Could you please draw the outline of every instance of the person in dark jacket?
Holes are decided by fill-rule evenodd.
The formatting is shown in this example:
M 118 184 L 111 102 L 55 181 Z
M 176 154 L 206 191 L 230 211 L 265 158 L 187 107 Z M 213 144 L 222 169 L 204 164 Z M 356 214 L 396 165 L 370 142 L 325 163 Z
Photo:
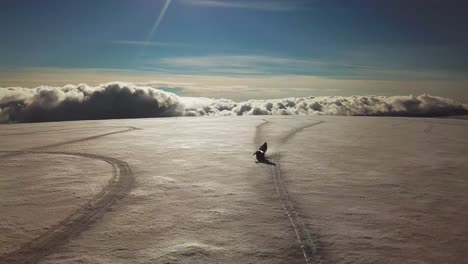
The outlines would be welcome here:
M 267 142 L 264 143 L 264 144 L 260 146 L 260 148 L 252 155 L 255 155 L 257 160 L 256 162 L 264 162 L 266 161 L 265 154 L 267 150 Z

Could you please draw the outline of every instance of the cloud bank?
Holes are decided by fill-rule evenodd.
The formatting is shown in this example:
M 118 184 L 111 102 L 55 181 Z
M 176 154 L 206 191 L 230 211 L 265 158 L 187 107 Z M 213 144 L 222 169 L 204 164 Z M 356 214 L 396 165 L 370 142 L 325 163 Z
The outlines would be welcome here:
M 32 89 L 16 87 L 8 88 L 0 88 L 0 123 L 11 122 L 37 122 L 98 119 L 136 118 L 153 117 L 165 117 L 181 115 L 183 109 L 178 96 L 155 88 L 123 83 L 110 83 L 94 87 L 82 84 L 59 87 L 42 86 Z
M 360 116 L 421 116 L 426 117 L 468 114 L 468 107 L 451 99 L 433 96 L 424 94 L 419 96 L 343 96 L 290 98 L 263 100 L 253 100 L 238 102 L 226 99 L 214 99 L 199 97 L 183 97 L 148 86 L 125 83 L 115 82 L 96 86 L 90 86 L 83 84 L 60 87 L 41 86 L 36 88 L 24 88 L 18 87 L 0 88 L 0 123 L 42 122 L 53 121 L 107 119 L 187 116 L 272 115 L 331 115 Z

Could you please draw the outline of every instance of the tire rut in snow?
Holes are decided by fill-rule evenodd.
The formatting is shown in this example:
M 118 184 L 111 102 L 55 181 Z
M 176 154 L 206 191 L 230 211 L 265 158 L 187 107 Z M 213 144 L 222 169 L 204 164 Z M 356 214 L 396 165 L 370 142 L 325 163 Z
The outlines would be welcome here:
M 70 152 L 43 152 L 38 150 L 91 140 L 110 135 L 128 132 L 140 129 L 132 126 L 126 126 L 124 130 L 120 130 L 96 135 L 78 139 L 41 146 L 18 151 L 0 151 L 7 154 L 0 156 L 4 158 L 31 153 L 55 154 L 70 155 L 100 160 L 108 163 L 112 165 L 114 169 L 112 178 L 102 191 L 95 196 L 92 200 L 81 207 L 68 217 L 51 228 L 45 233 L 35 238 L 18 249 L 0 256 L 0 263 L 36 263 L 41 259 L 51 253 L 57 248 L 71 238 L 77 235 L 89 227 L 95 221 L 104 214 L 107 209 L 113 203 L 127 195 L 133 187 L 134 181 L 134 177 L 130 168 L 126 162 L 113 158 L 100 155 Z
M 302 219 L 292 200 L 282 177 L 279 163 L 281 155 L 279 154 L 274 154 L 273 159 L 277 166 L 272 166 L 272 176 L 274 180 L 275 188 L 284 210 L 290 221 L 302 251 L 306 264 L 318 264 L 323 262 L 318 252 L 316 244 L 313 239 L 307 226 Z M 281 144 L 285 143 L 296 134 L 307 128 L 324 123 L 324 121 L 321 121 L 303 126 L 292 131 L 280 139 Z M 269 123 L 267 120 L 263 120 L 266 121 L 256 126 L 255 143 L 260 144 L 261 140 L 262 130 L 265 125 Z
M 1 156 L 0 157 L 8 157 L 20 155 L 23 153 L 49 148 L 57 147 L 69 144 L 77 143 L 95 139 L 115 134 L 123 133 L 128 132 L 135 130 L 138 130 L 139 128 L 129 126 L 125 128 L 127 129 L 115 131 L 96 135 L 82 138 L 67 141 L 46 145 L 40 146 L 18 151 L 11 151 Z
M 108 184 L 90 201 L 82 206 L 68 217 L 52 227 L 46 232 L 25 244 L 18 249 L 0 256 L 0 263 L 22 263 L 26 264 L 39 262 L 43 258 L 52 253 L 71 238 L 77 236 L 103 215 L 113 203 L 127 195 L 134 185 L 134 179 L 132 171 L 126 162 L 113 158 L 99 155 L 91 154 L 67 152 L 38 152 L 32 151 L 24 152 L 24 151 L 19 154 L 27 153 L 38 154 L 67 155 L 76 156 L 99 160 L 106 162 L 113 166 L 113 175 Z
M 38 134 L 52 132 L 57 132 L 72 131 L 83 130 L 87 130 L 86 126 L 82 128 L 78 127 L 71 127 L 69 128 L 53 129 L 41 130 L 25 132 L 18 132 L 14 133 L 0 134 L 0 136 L 12 136 L 25 135 Z M 98 128 L 128 128 L 134 130 L 138 129 L 139 128 L 128 126 L 102 126 Z

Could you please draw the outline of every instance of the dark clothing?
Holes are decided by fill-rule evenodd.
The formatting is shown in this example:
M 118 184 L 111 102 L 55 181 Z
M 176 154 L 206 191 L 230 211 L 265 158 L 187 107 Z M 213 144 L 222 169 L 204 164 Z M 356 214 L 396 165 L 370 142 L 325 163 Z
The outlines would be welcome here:
M 257 160 L 256 163 L 262 163 L 270 165 L 276 166 L 276 164 L 272 162 L 267 159 L 266 160 L 265 154 L 267 150 L 267 143 L 265 142 L 264 144 L 260 146 L 260 148 L 252 155 L 255 155 Z
M 267 150 L 267 143 L 265 142 L 264 144 L 260 146 L 260 148 L 252 155 L 255 155 L 257 160 L 258 161 L 262 162 L 266 160 L 265 155 L 265 154 Z
M 257 150 L 254 154 L 256 157 L 257 161 L 264 161 L 265 159 L 265 155 L 261 150 Z

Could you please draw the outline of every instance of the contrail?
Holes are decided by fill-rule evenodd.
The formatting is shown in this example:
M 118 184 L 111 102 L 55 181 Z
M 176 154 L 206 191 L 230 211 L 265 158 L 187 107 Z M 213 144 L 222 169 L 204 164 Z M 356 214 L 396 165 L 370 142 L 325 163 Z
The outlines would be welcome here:
M 166 1 L 158 17 L 151 30 L 145 43 L 145 46 L 148 45 L 158 27 L 162 20 L 172 0 L 166 0 Z

